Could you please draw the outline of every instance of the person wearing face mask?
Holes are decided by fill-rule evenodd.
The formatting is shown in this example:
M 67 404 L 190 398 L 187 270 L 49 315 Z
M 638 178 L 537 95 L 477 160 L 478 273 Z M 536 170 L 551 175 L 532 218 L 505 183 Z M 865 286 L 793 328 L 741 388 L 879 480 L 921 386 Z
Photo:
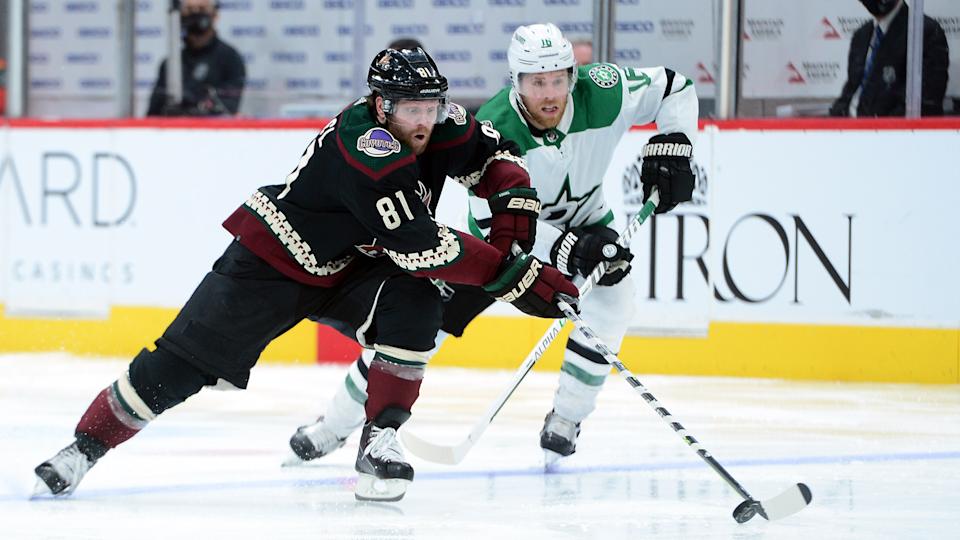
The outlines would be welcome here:
M 184 0 L 181 5 L 181 28 L 184 46 L 181 52 L 183 98 L 180 103 L 170 103 L 166 87 L 167 60 L 161 63 L 156 84 L 151 95 L 147 116 L 217 116 L 237 114 L 246 77 L 244 60 L 237 50 L 219 38 L 215 28 L 219 11 L 219 2 L 212 0 Z
M 832 105 L 830 111 L 831 116 L 869 117 L 905 115 L 907 65 L 908 5 L 902 0 L 859 0 L 875 20 L 867 22 L 854 33 L 850 46 L 848 62 L 848 78 L 839 97 Z M 948 78 L 949 52 L 944 29 L 932 18 L 924 15 L 921 115 L 926 116 L 943 115 L 943 104 Z

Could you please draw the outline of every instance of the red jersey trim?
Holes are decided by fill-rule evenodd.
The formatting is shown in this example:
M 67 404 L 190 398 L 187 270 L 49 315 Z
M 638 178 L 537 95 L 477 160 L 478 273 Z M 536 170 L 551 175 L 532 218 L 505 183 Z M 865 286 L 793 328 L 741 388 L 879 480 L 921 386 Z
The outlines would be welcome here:
M 341 270 L 333 275 L 325 276 L 315 276 L 303 270 L 300 266 L 290 255 L 280 241 L 271 233 L 265 229 L 263 224 L 256 215 L 244 205 L 236 209 L 223 223 L 223 227 L 233 235 L 235 239 L 279 272 L 291 279 L 307 285 L 325 287 L 331 287 L 340 283 L 350 272 L 354 262 L 349 263 Z
M 373 180 L 378 181 L 387 175 L 402 167 L 415 162 L 416 158 L 412 154 L 396 161 L 376 172 L 362 163 L 351 155 L 345 146 L 343 142 L 338 129 L 336 135 L 337 144 L 340 151 L 348 165 L 360 171 Z
M 918 119 L 890 118 L 792 118 L 788 119 L 768 118 L 725 120 L 701 120 L 698 127 L 714 126 L 723 131 L 735 130 L 756 131 L 884 131 L 935 130 L 960 130 L 960 117 L 926 117 Z M 654 123 L 641 126 L 632 126 L 631 131 L 656 130 Z
M 476 128 L 476 121 L 470 116 L 470 125 L 467 131 L 457 138 L 447 141 L 431 145 L 429 145 L 426 151 L 429 152 L 445 150 L 467 142 L 473 134 Z

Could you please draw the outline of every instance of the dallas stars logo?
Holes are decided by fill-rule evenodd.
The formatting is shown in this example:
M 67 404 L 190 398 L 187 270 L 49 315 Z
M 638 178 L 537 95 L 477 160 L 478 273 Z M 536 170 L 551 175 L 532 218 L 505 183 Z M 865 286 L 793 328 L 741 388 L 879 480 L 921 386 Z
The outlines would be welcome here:
M 617 71 L 609 65 L 601 64 L 590 69 L 588 73 L 589 76 L 598 87 L 605 88 L 613 88 L 619 81 L 619 75 Z
M 575 197 L 571 192 L 569 176 L 566 175 L 563 186 L 556 200 L 552 203 L 543 205 L 540 219 L 549 223 L 556 225 L 561 225 L 568 222 L 579 212 L 581 208 L 593 195 L 600 187 L 600 185 L 595 185 L 581 197 Z

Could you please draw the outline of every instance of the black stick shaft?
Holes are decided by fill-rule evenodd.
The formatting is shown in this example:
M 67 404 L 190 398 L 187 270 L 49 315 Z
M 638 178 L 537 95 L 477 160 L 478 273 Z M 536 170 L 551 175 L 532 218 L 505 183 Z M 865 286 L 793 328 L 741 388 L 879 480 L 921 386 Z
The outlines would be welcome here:
M 746 500 L 755 500 L 733 476 L 687 431 L 640 381 L 633 375 L 619 359 L 599 338 L 595 333 L 572 308 L 569 303 L 561 299 L 558 303 L 561 309 L 565 314 L 581 331 L 610 364 L 614 366 L 623 377 L 657 413 L 690 447 L 742 497 Z

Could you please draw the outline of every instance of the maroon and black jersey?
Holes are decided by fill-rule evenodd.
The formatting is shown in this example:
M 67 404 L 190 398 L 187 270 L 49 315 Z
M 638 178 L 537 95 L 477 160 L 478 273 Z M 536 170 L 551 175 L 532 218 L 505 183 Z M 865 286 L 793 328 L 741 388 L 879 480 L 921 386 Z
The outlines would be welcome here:
M 437 223 L 433 218 L 446 176 L 465 186 L 476 196 L 487 197 L 512 187 L 529 186 L 529 178 L 518 148 L 489 126 L 480 124 L 459 105 L 451 104 L 449 118 L 434 128 L 427 150 L 418 157 L 375 120 L 362 99 L 334 118 L 308 146 L 296 168 L 287 176 L 285 184 L 261 187 L 223 223 L 238 241 L 285 275 L 308 285 L 333 286 L 346 276 L 357 257 L 379 254 L 388 255 L 399 268 L 419 276 L 427 276 L 470 285 L 483 285 L 493 280 L 504 257 L 499 250 L 477 238 Z

